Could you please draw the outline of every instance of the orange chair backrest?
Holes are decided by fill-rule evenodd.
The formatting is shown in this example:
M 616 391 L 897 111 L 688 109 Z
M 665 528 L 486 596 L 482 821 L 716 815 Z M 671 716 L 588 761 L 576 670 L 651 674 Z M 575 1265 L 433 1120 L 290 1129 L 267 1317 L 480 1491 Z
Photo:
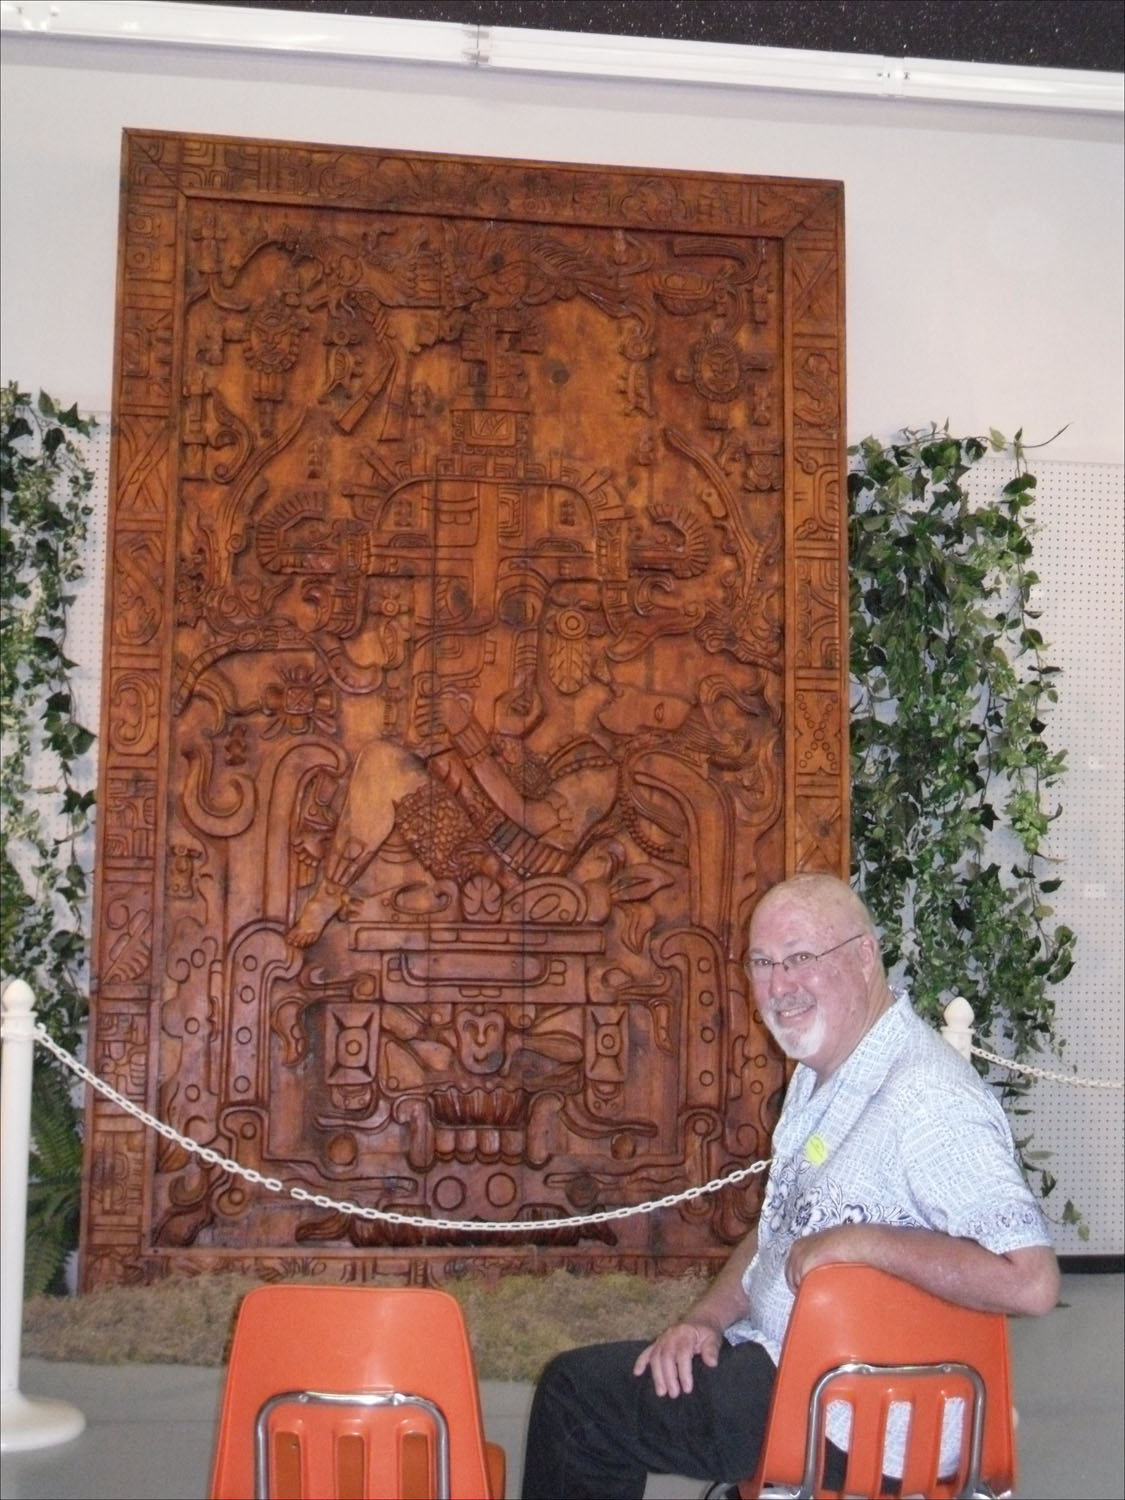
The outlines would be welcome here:
M 782 1351 L 763 1448 L 755 1476 L 739 1488 L 747 1500 L 774 1486 L 797 1486 L 804 1475 L 811 1395 L 822 1375 L 838 1366 L 858 1362 L 872 1366 L 940 1367 L 923 1374 L 841 1375 L 826 1394 L 830 1400 L 847 1399 L 853 1408 L 846 1483 L 841 1490 L 825 1488 L 818 1469 L 816 1497 L 879 1496 L 885 1416 L 892 1400 L 910 1401 L 911 1414 L 902 1494 L 951 1499 L 960 1493 L 965 1471 L 965 1454 L 958 1475 L 947 1481 L 938 1477 L 942 1416 L 947 1398 L 962 1397 L 967 1417 L 974 1399 L 974 1378 L 951 1366 L 966 1366 L 980 1377 L 984 1393 L 981 1475 L 996 1494 L 1011 1490 L 1016 1482 L 1007 1322 L 1003 1315 L 961 1308 L 869 1266 L 843 1264 L 818 1267 L 805 1277 L 798 1292 Z
M 436 1404 L 448 1423 L 451 1500 L 489 1500 L 503 1493 L 502 1451 L 484 1443 L 477 1379 L 461 1309 L 449 1294 L 433 1289 L 269 1285 L 250 1291 L 239 1308 L 224 1390 L 212 1473 L 211 1500 L 246 1500 L 255 1495 L 255 1424 L 262 1406 L 280 1392 L 368 1393 L 395 1390 Z M 422 1500 L 435 1492 L 435 1424 L 433 1418 L 417 1406 L 303 1405 L 293 1401 L 277 1406 L 267 1419 L 271 1495 L 278 1500 Z

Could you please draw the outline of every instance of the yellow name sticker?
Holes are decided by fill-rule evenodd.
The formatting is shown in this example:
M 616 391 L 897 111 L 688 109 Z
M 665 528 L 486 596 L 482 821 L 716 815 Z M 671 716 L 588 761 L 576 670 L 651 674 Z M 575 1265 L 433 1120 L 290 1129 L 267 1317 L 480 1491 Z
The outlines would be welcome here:
M 804 1148 L 805 1159 L 814 1166 L 821 1166 L 827 1159 L 829 1154 L 828 1145 L 820 1135 L 814 1133 L 806 1142 Z

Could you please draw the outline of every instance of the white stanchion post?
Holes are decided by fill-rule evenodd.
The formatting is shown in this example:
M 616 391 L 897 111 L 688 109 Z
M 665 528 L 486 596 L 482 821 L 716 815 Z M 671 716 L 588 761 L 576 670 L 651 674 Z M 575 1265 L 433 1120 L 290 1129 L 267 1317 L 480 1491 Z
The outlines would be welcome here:
M 941 1035 L 967 1061 L 971 1061 L 971 1051 L 973 1040 L 973 1030 L 974 1012 L 968 1001 L 957 995 L 945 1008 L 943 1013 L 946 1024 L 941 1028 Z
M 0 1280 L 0 1452 L 7 1453 L 52 1446 L 76 1438 L 87 1426 L 83 1413 L 66 1402 L 24 1396 L 19 1388 L 22 1323 L 31 1099 L 35 1022 L 33 993 L 24 980 L 11 980 L 0 1000 L 3 1049 L 0 1089 Z

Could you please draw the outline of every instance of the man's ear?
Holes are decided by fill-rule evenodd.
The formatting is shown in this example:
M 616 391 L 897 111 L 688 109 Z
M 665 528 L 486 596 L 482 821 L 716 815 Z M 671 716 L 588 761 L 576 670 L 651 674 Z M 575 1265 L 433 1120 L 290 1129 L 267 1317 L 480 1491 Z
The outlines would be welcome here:
M 862 960 L 865 974 L 869 976 L 876 970 L 881 961 L 880 947 L 877 940 L 873 935 L 863 934 L 860 939 L 858 945 Z

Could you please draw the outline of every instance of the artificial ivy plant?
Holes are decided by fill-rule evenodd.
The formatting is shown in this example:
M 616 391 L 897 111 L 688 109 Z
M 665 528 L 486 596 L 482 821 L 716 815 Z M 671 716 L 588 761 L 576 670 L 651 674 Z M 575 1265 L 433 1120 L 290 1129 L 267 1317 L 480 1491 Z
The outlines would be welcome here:
M 962 994 L 973 1006 L 976 1030 L 989 1047 L 1018 1059 L 1057 1043 L 1051 987 L 1071 971 L 1076 937 L 1066 925 L 1053 925 L 1049 897 L 1061 882 L 1044 845 L 1066 764 L 1066 751 L 1049 748 L 1046 732 L 1059 669 L 1048 662 L 1031 600 L 1038 578 L 1032 567 L 1035 485 L 1020 432 L 1010 444 L 1001 433 L 960 438 L 933 426 L 925 432 L 905 430 L 890 444 L 870 436 L 850 451 L 852 845 L 855 880 L 881 930 L 889 964 L 908 977 L 914 1004 L 935 1025 L 952 997 Z M 1015 473 L 998 493 L 988 493 L 972 469 L 989 453 L 1010 455 Z M 1055 1180 L 1025 1139 L 1018 1144 L 1045 1197 Z M 1027 1083 L 1019 1074 L 997 1080 L 1009 1110 L 1016 1114 Z M 1081 1222 L 1068 1202 L 1063 1222 Z
M 36 993 L 38 1021 L 72 1054 L 79 1048 L 86 1013 L 87 875 L 80 853 L 94 801 L 84 760 L 95 738 L 77 719 L 65 642 L 74 589 L 82 576 L 93 478 L 80 445 L 96 423 L 41 393 L 36 401 L 10 383 L 0 391 L 0 783 L 0 977 L 24 979 Z M 44 1049 L 36 1049 L 25 1284 L 28 1292 L 58 1287 L 66 1255 L 76 1242 L 81 1176 L 80 1122 L 66 1074 Z

